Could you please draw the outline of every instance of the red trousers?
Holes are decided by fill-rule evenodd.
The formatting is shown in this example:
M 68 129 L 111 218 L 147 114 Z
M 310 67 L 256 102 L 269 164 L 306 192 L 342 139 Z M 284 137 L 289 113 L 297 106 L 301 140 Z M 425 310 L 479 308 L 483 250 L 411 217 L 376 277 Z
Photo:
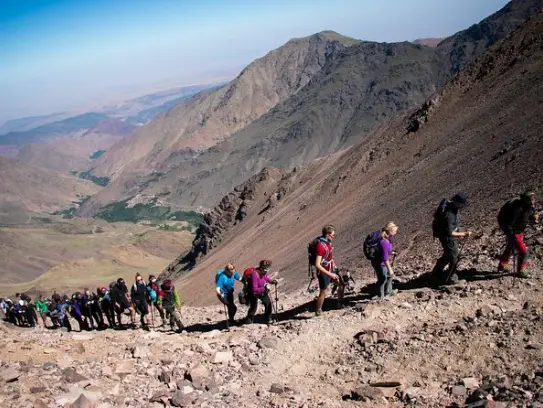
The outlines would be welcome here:
M 528 259 L 528 250 L 523 240 L 524 236 L 524 233 L 520 233 L 506 238 L 507 242 L 506 248 L 500 258 L 500 267 L 505 267 L 509 262 L 510 256 L 514 248 L 514 254 L 518 256 L 517 269 L 519 271 L 527 267 Z

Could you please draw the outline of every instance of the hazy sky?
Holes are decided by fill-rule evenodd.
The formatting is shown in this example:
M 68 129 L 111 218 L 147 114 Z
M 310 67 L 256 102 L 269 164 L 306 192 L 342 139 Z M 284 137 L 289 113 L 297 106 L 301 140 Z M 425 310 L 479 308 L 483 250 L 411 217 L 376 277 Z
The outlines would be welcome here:
M 503 7 L 507 0 L 233 0 L 0 0 L 0 123 L 11 118 L 83 108 L 102 103 L 131 91 L 145 92 L 159 85 L 180 85 L 207 82 L 234 76 L 243 66 L 293 37 L 301 37 L 325 30 L 332 30 L 360 39 L 382 41 L 404 41 L 422 37 L 447 36 L 467 27 Z

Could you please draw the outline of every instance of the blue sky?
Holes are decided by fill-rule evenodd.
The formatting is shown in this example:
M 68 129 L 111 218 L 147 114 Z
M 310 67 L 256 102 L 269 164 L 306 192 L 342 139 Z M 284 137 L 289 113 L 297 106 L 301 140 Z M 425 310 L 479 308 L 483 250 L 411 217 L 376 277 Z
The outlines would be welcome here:
M 221 0 L 0 0 L 0 123 L 10 118 L 85 108 L 161 87 L 208 82 L 234 76 L 243 66 L 294 37 L 301 37 L 325 30 L 333 30 L 359 39 L 381 41 L 401 41 L 424 37 L 440 37 L 450 35 L 477 22 L 505 5 L 505 0 Z

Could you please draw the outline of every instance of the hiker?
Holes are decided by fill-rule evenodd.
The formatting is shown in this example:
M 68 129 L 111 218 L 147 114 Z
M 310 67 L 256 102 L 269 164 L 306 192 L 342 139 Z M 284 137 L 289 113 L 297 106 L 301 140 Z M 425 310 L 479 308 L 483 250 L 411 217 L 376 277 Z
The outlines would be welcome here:
M 160 290 L 157 281 L 156 277 L 153 275 L 149 275 L 148 286 L 147 288 L 149 292 L 149 296 L 151 301 L 150 306 L 156 308 L 162 321 L 161 326 L 163 328 L 166 324 L 165 315 L 163 307 L 160 305 L 158 305 L 158 294 Z M 153 290 L 154 292 L 154 299 L 153 296 Z
M 530 222 L 538 223 L 540 214 L 535 211 L 535 194 L 532 190 L 528 190 L 516 198 L 509 201 L 503 205 L 498 214 L 498 223 L 506 238 L 506 247 L 503 253 L 499 259 L 498 272 L 509 272 L 508 264 L 512 252 L 518 259 L 517 266 L 517 270 L 512 272 L 521 278 L 530 278 L 527 269 L 529 255 L 528 250 L 524 242 L 524 235 L 526 228 Z
M 335 228 L 331 225 L 325 225 L 322 230 L 322 234 L 315 242 L 315 261 L 314 265 L 317 271 L 319 286 L 319 295 L 316 304 L 316 316 L 320 316 L 322 313 L 322 308 L 325 300 L 328 294 L 328 289 L 331 282 L 334 281 L 338 287 L 338 303 L 343 299 L 345 284 L 338 274 L 338 270 L 333 258 L 333 250 L 332 241 L 336 236 Z
M 238 272 L 236 272 L 234 265 L 229 262 L 224 268 L 218 271 L 215 278 L 216 292 L 220 302 L 227 306 L 228 314 L 228 323 L 233 325 L 235 315 L 237 311 L 237 308 L 234 302 L 234 285 L 236 280 L 242 282 L 242 279 Z
M 45 302 L 44 297 L 40 294 L 38 301 L 35 302 L 35 305 L 36 309 L 40 316 L 43 322 L 43 326 L 47 329 L 47 316 L 49 312 L 47 303 Z
M 6 299 L 0 298 L 0 312 L 1 314 L 0 318 L 3 320 L 7 320 L 7 304 L 5 300 Z
M 111 300 L 110 292 L 106 287 L 102 286 L 102 287 L 97 288 L 98 301 L 101 311 L 105 316 L 108 322 L 109 328 L 114 328 L 116 324 L 115 321 L 115 310 L 113 304 Z M 115 286 L 115 282 L 111 282 L 109 287 L 111 288 Z
M 247 295 L 249 306 L 248 314 L 245 320 L 248 323 L 253 323 L 259 300 L 264 304 L 265 308 L 264 318 L 266 323 L 270 323 L 273 310 L 272 306 L 272 302 L 269 296 L 266 284 L 269 283 L 276 285 L 277 281 L 270 278 L 268 274 L 271 268 L 272 261 L 268 260 L 261 260 L 258 268 L 254 268 L 248 287 L 248 291 Z
M 471 231 L 460 232 L 459 227 L 459 212 L 468 205 L 467 196 L 463 193 L 458 193 L 449 200 L 442 200 L 434 215 L 432 227 L 434 237 L 438 238 L 443 249 L 443 254 L 436 263 L 432 271 L 432 275 L 439 281 L 445 284 L 453 284 L 458 282 L 458 276 L 455 271 L 458 261 L 459 246 L 458 239 L 471 236 Z M 449 276 L 443 271 L 448 264 L 449 267 L 448 272 Z
M 149 326 L 147 322 L 147 316 L 149 313 L 149 308 L 147 298 L 148 297 L 147 284 L 143 280 L 142 276 L 138 272 L 135 277 L 135 282 L 131 289 L 131 298 L 137 311 L 141 316 L 140 320 L 141 324 L 141 328 L 145 330 L 149 330 Z
M 177 328 L 176 332 L 180 333 L 184 329 L 184 325 L 182 324 L 181 317 L 180 313 L 181 303 L 180 299 L 175 287 L 170 279 L 166 279 L 161 286 L 161 290 L 159 291 L 157 304 L 159 304 L 170 317 L 170 325 L 172 329 L 176 324 Z
M 82 305 L 83 301 L 83 296 L 80 291 L 73 294 L 70 305 L 70 314 L 78 323 L 80 331 L 84 330 L 88 330 L 88 325 L 85 317 L 82 311 L 83 307 Z
M 382 300 L 396 293 L 392 288 L 394 273 L 391 261 L 391 256 L 393 253 L 393 248 L 392 241 L 398 230 L 398 227 L 392 222 L 388 222 L 386 226 L 380 231 L 376 255 L 372 260 L 372 265 L 377 277 L 377 294 L 375 298 L 379 298 Z
M 88 324 L 91 330 L 99 330 L 104 329 L 104 322 L 100 307 L 99 308 L 98 298 L 95 293 L 91 292 L 88 288 L 85 287 L 83 295 L 83 302 L 85 310 L 85 315 L 87 318 Z
M 113 303 L 119 327 L 122 327 L 122 314 L 127 310 L 129 311 L 132 325 L 135 325 L 135 312 L 131 305 L 126 284 L 122 278 L 119 278 L 110 292 L 110 296 Z

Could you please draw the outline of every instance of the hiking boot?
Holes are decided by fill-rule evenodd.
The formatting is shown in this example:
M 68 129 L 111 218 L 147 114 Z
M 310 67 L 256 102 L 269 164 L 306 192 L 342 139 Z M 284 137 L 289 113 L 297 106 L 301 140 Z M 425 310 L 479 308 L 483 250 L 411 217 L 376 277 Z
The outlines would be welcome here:
M 528 269 L 521 269 L 518 273 L 518 277 L 522 279 L 526 279 L 530 278 L 530 276 L 527 270 Z
M 510 273 L 511 271 L 510 267 L 508 265 L 504 265 L 500 264 L 498 266 L 498 273 Z
M 458 275 L 455 273 L 453 273 L 449 278 L 446 284 L 454 284 L 458 283 L 459 279 Z
M 399 292 L 398 291 L 397 289 L 393 289 L 390 293 L 386 294 L 385 293 L 385 298 L 387 298 L 395 295 Z
M 251 317 L 246 317 L 243 321 L 242 320 L 243 324 L 253 324 L 253 318 Z

